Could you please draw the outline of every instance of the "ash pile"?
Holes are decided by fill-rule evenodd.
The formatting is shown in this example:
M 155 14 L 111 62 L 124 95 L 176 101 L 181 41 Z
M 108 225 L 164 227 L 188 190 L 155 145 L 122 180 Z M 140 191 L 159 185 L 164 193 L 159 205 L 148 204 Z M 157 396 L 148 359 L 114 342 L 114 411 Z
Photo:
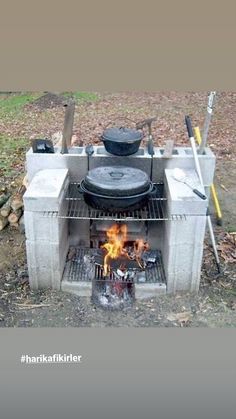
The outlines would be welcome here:
M 128 306 L 131 306 L 135 299 L 135 283 L 143 283 L 147 281 L 147 272 L 154 270 L 159 256 L 159 252 L 154 250 L 144 250 L 140 256 L 138 262 L 134 254 L 133 258 L 131 250 L 127 248 L 126 258 L 120 258 L 112 261 L 109 272 L 104 276 L 103 253 L 98 252 L 94 257 L 95 274 L 92 283 L 92 302 L 97 305 L 107 309 L 121 309 Z M 127 260 L 127 254 L 129 254 L 129 258 Z

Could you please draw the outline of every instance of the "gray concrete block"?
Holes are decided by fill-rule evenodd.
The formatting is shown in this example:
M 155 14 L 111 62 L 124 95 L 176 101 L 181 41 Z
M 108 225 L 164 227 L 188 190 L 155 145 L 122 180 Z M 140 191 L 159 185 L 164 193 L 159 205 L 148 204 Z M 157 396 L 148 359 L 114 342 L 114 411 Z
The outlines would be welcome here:
M 207 210 L 208 204 L 208 199 L 204 200 L 200 198 L 194 193 L 190 187 L 183 183 L 175 180 L 174 175 L 174 169 L 165 169 L 165 175 L 164 179 L 165 189 L 165 193 L 167 198 L 168 210 L 170 215 L 174 214 L 185 215 L 205 215 Z M 188 177 L 188 179 L 194 187 L 204 194 L 205 193 L 204 189 L 201 185 L 197 174 L 195 170 L 185 170 L 185 172 Z
M 151 283 L 153 284 L 135 284 L 135 299 L 146 299 L 154 297 L 161 295 L 166 294 L 166 284 L 162 283 L 155 283 L 157 284 Z M 92 293 L 92 282 L 75 281 L 77 282 L 70 282 L 63 279 L 61 283 L 61 290 L 64 291 L 69 292 L 82 297 L 91 297 Z
M 164 159 L 163 156 L 164 149 L 155 147 L 154 149 L 155 151 L 153 162 L 153 182 L 163 181 L 164 177 L 164 173 L 165 169 L 181 168 L 184 170 L 191 170 L 195 169 L 195 165 L 191 147 L 178 147 L 174 148 L 172 158 L 168 159 Z M 212 183 L 214 178 L 215 164 L 215 156 L 209 148 L 206 148 L 206 153 L 203 155 L 199 155 L 199 162 L 201 170 L 204 186 L 208 186 Z
M 182 292 L 198 293 L 199 289 L 200 280 L 201 274 L 201 270 L 199 269 L 200 270 L 192 273 L 191 273 L 185 270 L 183 270 L 180 272 L 171 274 L 168 276 L 167 287 L 167 293 L 170 294 L 176 294 L 174 293 L 179 292 L 184 291 Z
M 55 148 L 55 154 L 47 154 L 33 153 L 31 148 L 26 155 L 26 168 L 29 180 L 30 182 L 38 171 L 50 168 L 53 169 L 68 169 L 71 180 L 80 182 L 86 174 L 88 169 L 88 165 L 87 156 L 85 152 L 85 147 L 73 147 L 69 150 L 69 154 L 60 154 L 60 148 Z M 118 158 L 106 152 L 105 148 L 102 146 L 94 146 L 94 152 L 90 162 L 90 169 L 102 165 L 122 165 L 140 168 L 150 175 L 151 161 L 151 157 L 147 151 L 147 147 L 140 147 L 137 153 L 131 156 L 123 157 Z M 176 167 L 180 167 L 184 169 L 193 169 L 195 168 L 191 147 L 178 147 L 174 148 L 172 158 L 170 159 L 164 159 L 163 156 L 164 149 L 158 147 L 154 147 L 153 168 L 153 181 L 157 182 L 164 179 L 164 170 L 168 168 L 172 169 Z M 199 159 L 204 185 L 208 186 L 213 182 L 215 166 L 215 156 L 209 148 L 206 148 L 206 153 L 199 156 Z
M 200 264 L 202 255 L 202 246 L 200 245 L 198 246 L 194 244 L 190 245 L 190 244 L 178 244 L 174 245 L 168 245 L 165 249 L 168 260 L 167 266 L 165 266 L 165 271 L 166 275 L 173 272 L 177 272 L 178 273 L 184 270 L 190 273 L 197 270 Z
M 107 152 L 103 146 L 94 146 L 94 153 L 90 159 L 90 169 L 102 166 L 119 166 L 119 165 L 137 168 L 142 170 L 146 172 L 150 177 L 151 163 L 151 157 L 148 153 L 146 148 L 140 147 L 137 153 L 130 156 L 115 156 Z
M 146 283 L 138 284 L 139 283 L 135 284 L 135 299 L 146 299 L 158 296 L 159 295 L 167 294 L 166 293 L 166 284 L 162 283 Z
M 29 211 L 24 211 L 25 223 L 25 233 L 28 240 L 34 241 L 39 240 L 49 242 L 59 243 L 62 240 L 68 240 L 68 220 L 50 216 L 43 216 L 43 214 L 39 212 Z
M 67 292 L 74 294 L 78 296 L 85 297 L 91 297 L 92 293 L 92 282 L 81 282 L 83 281 L 70 282 L 63 279 L 61 283 L 61 290 Z
M 214 154 L 209 147 L 205 149 L 205 154 L 203 155 L 198 155 L 199 162 L 204 185 L 208 186 L 212 184 L 213 183 L 215 168 L 216 158 Z M 184 148 L 186 154 L 192 162 L 192 167 L 195 168 L 195 165 L 193 157 L 193 153 L 191 148 Z
M 90 247 L 90 220 L 75 220 L 71 219 L 70 221 L 69 219 L 69 238 L 70 246 L 86 247 Z
M 173 293 L 177 291 L 198 291 L 200 278 L 201 268 L 203 249 L 203 245 L 194 245 L 194 243 L 191 245 L 188 244 L 182 245 L 165 246 L 165 251 L 163 255 L 163 261 L 166 279 L 167 281 L 167 293 Z
M 23 198 L 24 200 L 24 207 L 26 211 L 58 211 L 62 200 L 69 183 L 68 170 L 66 169 L 46 169 L 48 170 L 43 170 L 36 173 L 25 193 Z
M 202 245 L 204 240 L 205 235 L 206 223 L 206 216 L 189 216 L 185 219 L 179 220 L 172 220 L 174 221 L 169 220 L 164 223 L 165 232 L 164 237 L 165 242 L 169 245 L 176 245 L 174 244 L 182 245 L 187 244 L 191 245 L 193 243 L 196 245 Z
M 88 168 L 87 156 L 85 152 L 85 147 L 73 147 L 69 150 L 69 154 L 60 154 L 61 149 L 56 146 L 54 154 L 38 153 L 33 153 L 31 148 L 26 155 L 26 168 L 29 181 L 31 181 L 36 173 L 39 171 L 47 169 L 68 169 L 72 181 L 81 181 L 84 177 L 87 172 Z
M 90 236 L 91 240 L 93 243 L 93 247 L 98 247 L 102 244 L 100 243 L 107 241 L 107 235 L 106 233 L 109 228 L 113 225 L 114 225 L 114 221 L 107 220 L 105 221 L 100 220 L 96 220 L 92 222 L 90 229 Z M 137 237 L 144 240 L 145 242 L 147 239 L 147 231 L 146 226 L 144 221 L 140 220 L 139 222 L 135 222 L 127 223 L 128 228 L 127 235 L 127 241 L 134 241 L 138 238 Z
M 165 222 L 161 221 L 156 221 L 158 222 L 149 221 L 151 222 L 147 222 L 147 241 L 151 249 L 157 249 L 163 252 L 164 236 L 163 237 L 164 231 Z
M 40 266 L 36 267 L 30 265 L 28 266 L 29 276 L 29 280 L 30 288 L 33 290 L 44 289 L 48 289 L 52 288 L 53 289 L 60 290 L 60 286 L 62 275 L 60 271 L 56 270 L 52 271 L 51 269 L 44 268 Z
M 60 289 L 60 283 L 64 268 L 69 245 L 67 240 L 61 240 L 60 243 L 52 243 L 40 240 L 34 241 L 26 240 L 27 264 L 28 262 L 30 284 L 31 284 L 33 289 L 44 288 L 44 287 L 51 288 Z M 37 279 L 33 276 L 35 274 Z

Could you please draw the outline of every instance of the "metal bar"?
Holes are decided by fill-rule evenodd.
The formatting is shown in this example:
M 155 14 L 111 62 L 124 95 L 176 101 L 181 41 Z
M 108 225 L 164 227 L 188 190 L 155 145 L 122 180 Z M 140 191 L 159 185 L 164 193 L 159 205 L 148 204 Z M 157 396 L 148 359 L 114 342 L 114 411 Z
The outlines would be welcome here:
M 164 211 L 165 205 L 168 199 L 162 196 L 157 196 L 150 199 L 145 207 L 132 211 L 121 213 L 115 212 L 113 214 L 103 210 L 99 210 L 91 208 L 85 203 L 83 198 L 78 196 L 78 187 L 79 183 L 74 182 L 69 185 L 66 198 L 64 199 L 69 200 L 68 210 L 66 215 L 60 215 L 56 212 L 44 212 L 42 216 L 51 216 L 61 218 L 76 219 L 107 220 L 111 220 L 118 221 L 116 220 L 129 221 L 137 221 L 141 220 L 146 221 L 153 221 L 173 219 L 173 216 L 169 217 L 169 218 L 165 215 L 166 211 Z M 186 216 L 179 215 L 178 219 L 186 218 Z
M 87 254 L 92 255 L 92 249 L 84 248 L 79 248 L 76 250 L 76 254 L 73 259 L 67 262 L 65 267 L 64 274 L 67 280 L 72 281 L 91 281 L 87 277 L 85 273 L 84 266 L 84 255 Z M 162 253 L 158 252 L 157 260 L 155 264 L 145 270 L 146 281 L 150 283 L 163 282 L 164 284 L 165 280 L 164 269 L 162 263 L 161 254 Z M 94 281 L 104 281 L 103 268 L 102 264 L 96 263 L 95 266 L 95 274 Z M 118 281 L 125 283 L 134 283 L 139 280 L 136 278 L 131 278 L 129 277 L 125 279 L 121 278 Z M 112 282 L 117 281 L 117 278 L 112 270 L 111 270 L 107 279 L 105 280 Z M 130 271 L 136 272 L 141 270 L 138 268 L 130 268 Z
M 199 147 L 199 154 L 204 154 L 205 149 L 207 141 L 208 133 L 212 115 L 214 101 L 215 99 L 216 93 L 215 91 L 211 91 L 209 96 L 208 101 L 207 111 L 205 119 L 203 133 L 203 137 L 201 143 Z

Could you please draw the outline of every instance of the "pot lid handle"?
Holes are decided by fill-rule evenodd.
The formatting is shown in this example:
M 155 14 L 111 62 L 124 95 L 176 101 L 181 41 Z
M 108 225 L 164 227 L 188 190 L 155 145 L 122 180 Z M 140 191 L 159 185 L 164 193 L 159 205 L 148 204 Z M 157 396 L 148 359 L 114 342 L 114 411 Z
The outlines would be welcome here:
M 109 174 L 112 178 L 117 179 L 121 179 L 124 175 L 124 173 L 120 172 L 116 171 L 118 172 L 109 172 Z
M 114 127 L 114 123 L 116 122 L 120 123 L 118 122 L 124 121 L 128 121 L 133 124 L 134 124 L 134 128 L 136 126 L 136 122 L 133 120 L 125 116 L 114 116 L 113 120 L 109 122 L 105 125 L 103 129 L 107 129 L 109 125 L 113 125 Z M 125 128 L 123 127 L 121 126 L 121 128 Z M 112 119 L 112 116 L 111 117 Z

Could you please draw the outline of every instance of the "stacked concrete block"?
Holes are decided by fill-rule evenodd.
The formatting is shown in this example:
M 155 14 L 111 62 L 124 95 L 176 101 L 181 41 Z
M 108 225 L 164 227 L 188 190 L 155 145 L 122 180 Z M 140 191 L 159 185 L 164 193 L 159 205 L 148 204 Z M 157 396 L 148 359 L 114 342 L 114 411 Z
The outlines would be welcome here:
M 88 169 L 88 158 L 85 151 L 85 147 L 71 147 L 68 154 L 61 154 L 60 148 L 55 148 L 55 154 L 38 154 L 29 150 L 26 157 L 27 172 L 30 184 L 24 196 L 27 256 L 31 289 L 45 288 L 50 287 L 75 292 L 76 284 L 61 282 L 67 253 L 69 245 L 85 247 L 90 247 L 90 220 L 70 220 L 58 218 L 57 214 L 66 216 L 68 203 L 64 199 L 69 181 L 79 182 L 86 176 Z M 196 172 L 191 147 L 175 147 L 171 158 L 163 158 L 164 149 L 155 146 L 153 161 L 153 182 L 160 182 L 164 181 L 167 200 L 167 218 L 183 215 L 182 219 L 155 222 L 151 221 L 147 223 L 148 241 L 151 247 L 161 249 L 167 283 L 167 292 L 173 293 L 177 291 L 197 291 L 199 286 L 206 219 L 206 213 L 208 202 L 200 199 L 189 187 L 173 179 L 173 169 L 180 168 L 184 170 L 191 179 L 197 189 L 208 195 L 210 186 L 214 179 L 215 155 L 207 148 L 205 154 L 199 157 L 205 191 L 201 186 Z M 90 158 L 89 165 L 90 169 L 100 166 L 109 165 L 122 165 L 136 167 L 143 170 L 150 176 L 151 158 L 146 147 L 141 147 L 135 155 L 119 158 L 108 153 L 103 146 L 94 146 L 94 153 Z M 136 297 L 151 296 L 165 292 L 166 287 L 159 284 L 137 284 Z M 77 291 L 79 295 L 91 295 L 91 283 L 81 285 Z
M 72 219 L 70 220 L 69 221 L 69 242 L 70 246 L 81 247 L 90 247 L 90 220 L 85 219 L 81 220 Z
M 208 200 L 203 200 L 193 193 L 193 191 L 186 185 L 175 180 L 173 176 L 173 170 L 167 169 L 165 172 L 165 188 L 168 200 L 168 218 L 176 215 L 183 216 L 175 220 L 169 220 L 165 222 L 164 241 L 162 256 L 167 283 L 167 293 L 173 293 L 180 291 L 198 292 L 199 287 L 205 230 L 206 224 L 206 213 L 208 204 Z M 189 179 L 191 179 L 191 183 L 198 189 L 203 192 L 195 171 L 186 171 Z
M 139 284 L 141 283 L 136 283 L 135 286 L 135 298 L 138 299 L 142 299 L 153 298 L 159 295 L 163 295 L 166 294 L 166 284 L 162 283 L 147 283 Z
M 94 153 L 91 157 L 90 162 L 90 168 L 92 169 L 97 167 L 106 166 L 117 166 L 121 165 L 123 166 L 132 167 L 140 169 L 144 171 L 149 175 L 151 171 L 151 157 L 146 148 L 140 148 L 135 154 L 128 156 L 124 156 L 118 157 L 111 154 L 106 151 L 104 147 L 96 146 L 98 147 L 94 147 Z
M 171 158 L 163 158 L 164 149 L 158 148 L 154 148 L 155 152 L 153 160 L 153 182 L 159 182 L 164 180 L 165 169 L 169 169 L 180 168 L 185 171 L 186 170 L 194 170 L 195 166 L 193 155 L 191 147 L 176 147 L 173 151 Z M 209 148 L 206 148 L 204 155 L 199 155 L 199 162 L 203 179 L 203 183 L 206 188 L 209 188 L 214 179 L 215 163 L 215 156 Z
M 38 289 L 47 288 L 60 289 L 61 281 L 62 276 L 69 244 L 68 237 L 68 220 L 56 217 L 59 214 L 64 214 L 66 210 L 65 194 L 69 183 L 68 169 L 48 169 L 46 170 L 38 171 L 33 178 L 24 196 L 24 203 L 25 211 L 24 215 L 25 221 L 26 246 L 30 285 L 32 289 Z
M 32 149 L 29 150 L 26 155 L 26 165 L 27 175 L 30 182 L 37 172 L 43 170 L 50 168 L 51 169 L 68 169 L 69 171 L 71 181 L 81 181 L 85 175 L 88 169 L 88 164 L 87 157 L 84 147 L 74 147 L 70 148 L 68 154 L 61 154 L 61 149 L 55 146 L 55 153 L 51 154 L 43 153 L 33 153 Z
M 67 292 L 74 294 L 81 297 L 91 297 L 92 293 L 92 282 L 90 281 L 86 282 L 80 281 L 72 282 L 65 279 L 64 278 L 61 284 L 61 290 Z
M 78 182 L 84 178 L 88 170 L 88 159 L 85 151 L 85 147 L 71 147 L 68 154 L 61 154 L 60 148 L 55 148 L 55 154 L 47 154 L 33 153 L 31 148 L 26 155 L 26 165 L 28 177 L 30 181 L 37 172 L 48 168 L 55 169 L 59 169 L 68 168 L 71 180 Z M 140 147 L 136 154 L 129 156 L 122 156 L 120 159 L 107 152 L 103 146 L 94 146 L 94 153 L 90 158 L 90 169 L 100 166 L 111 165 L 115 166 L 120 165 L 130 166 L 144 170 L 149 176 L 151 169 L 151 157 L 148 152 L 146 147 Z M 194 169 L 194 160 L 191 147 L 178 147 L 174 148 L 171 158 L 163 158 L 164 149 L 158 147 L 154 147 L 153 166 L 153 181 L 158 182 L 163 181 L 165 169 L 172 169 L 180 166 L 183 170 L 190 169 Z M 209 148 L 206 148 L 204 155 L 199 155 L 199 161 L 202 173 L 203 182 L 208 191 L 214 177 L 215 163 L 215 157 Z

